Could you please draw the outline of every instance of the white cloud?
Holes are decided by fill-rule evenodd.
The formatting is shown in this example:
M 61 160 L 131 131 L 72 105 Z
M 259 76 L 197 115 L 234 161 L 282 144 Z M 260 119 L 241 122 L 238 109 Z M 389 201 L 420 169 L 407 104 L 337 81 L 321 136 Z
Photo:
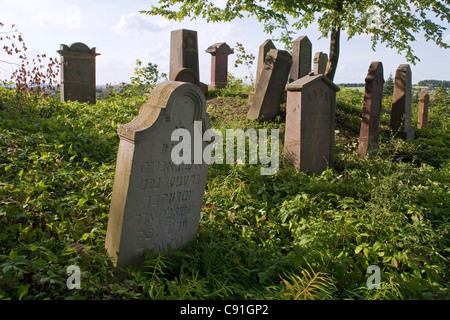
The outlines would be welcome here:
M 158 32 L 170 27 L 170 21 L 159 17 L 151 17 L 143 14 L 137 13 L 133 13 L 129 14 L 125 14 L 121 16 L 119 22 L 110 29 L 120 34 L 125 35 L 142 35 L 148 32 Z
M 60 8 L 50 7 L 44 6 L 37 9 L 34 14 L 30 21 L 40 27 L 48 26 L 57 27 L 65 26 L 72 30 L 81 28 L 81 23 L 82 15 L 80 7 L 75 5 L 71 5 L 66 7 Z
M 444 41 L 449 42 L 450 42 L 450 34 L 448 34 L 448 35 L 444 37 Z

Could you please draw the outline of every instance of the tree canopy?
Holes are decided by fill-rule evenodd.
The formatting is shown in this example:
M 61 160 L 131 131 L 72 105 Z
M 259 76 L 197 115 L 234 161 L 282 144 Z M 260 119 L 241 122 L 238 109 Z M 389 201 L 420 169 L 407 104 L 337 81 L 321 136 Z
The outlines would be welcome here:
M 295 31 L 307 27 L 315 21 L 322 36 L 330 39 L 329 61 L 327 66 L 326 75 L 333 81 L 338 64 L 341 30 L 346 32 L 350 40 L 356 35 L 368 34 L 371 38 L 373 50 L 382 43 L 404 55 L 409 62 L 416 64 L 420 59 L 415 54 L 412 46 L 417 34 L 423 34 L 427 42 L 432 41 L 441 48 L 450 48 L 444 40 L 443 32 L 447 29 L 444 25 L 440 25 L 435 21 L 450 22 L 450 0 L 388 0 L 384 1 L 364 0 L 359 1 L 349 0 L 269 0 L 263 1 L 253 0 L 228 0 L 225 6 L 220 7 L 216 5 L 216 1 L 206 0 L 160 0 L 158 6 L 152 5 L 150 10 L 142 10 L 141 13 L 152 15 L 159 15 L 171 20 L 181 21 L 187 18 L 193 20 L 197 18 L 203 18 L 210 22 L 226 22 L 251 16 L 255 16 L 263 24 L 265 33 L 272 34 L 277 31 L 281 31 L 279 40 L 285 43 L 288 47 L 292 40 L 292 35 Z

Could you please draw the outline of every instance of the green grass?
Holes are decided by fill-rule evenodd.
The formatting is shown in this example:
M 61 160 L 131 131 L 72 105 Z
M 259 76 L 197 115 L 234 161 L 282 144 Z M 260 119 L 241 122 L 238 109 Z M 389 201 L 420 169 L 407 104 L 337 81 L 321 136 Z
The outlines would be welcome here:
M 124 280 L 114 280 L 112 264 L 103 249 L 118 146 L 117 125 L 129 122 L 138 112 L 146 97 L 118 97 L 100 101 L 95 105 L 64 103 L 32 97 L 21 97 L 2 89 L 0 95 L 0 218 L 0 299 L 331 299 L 448 299 L 449 214 L 450 210 L 449 183 L 450 170 L 449 121 L 448 106 L 434 106 L 430 113 L 429 128 L 416 131 L 417 139 L 407 142 L 382 135 L 378 155 L 362 159 L 356 152 L 363 93 L 356 90 L 343 90 L 338 94 L 335 166 L 318 175 L 306 175 L 281 162 L 279 172 L 272 176 L 261 176 L 259 165 L 210 165 L 197 241 L 180 250 L 164 255 L 147 254 L 143 268 L 128 269 Z M 245 117 L 245 99 L 222 93 L 215 101 L 219 107 L 208 106 L 214 128 L 280 128 L 280 139 L 284 136 L 284 114 L 269 122 L 248 121 Z M 381 289 L 368 291 L 366 270 L 370 264 L 381 268 Z M 68 290 L 66 268 L 71 265 L 80 266 L 81 274 L 81 290 Z M 388 126 L 388 115 L 384 114 L 381 120 L 381 129 Z M 68 246 L 80 243 L 83 249 L 80 253 Z M 234 106 L 236 111 L 231 118 L 227 105 Z

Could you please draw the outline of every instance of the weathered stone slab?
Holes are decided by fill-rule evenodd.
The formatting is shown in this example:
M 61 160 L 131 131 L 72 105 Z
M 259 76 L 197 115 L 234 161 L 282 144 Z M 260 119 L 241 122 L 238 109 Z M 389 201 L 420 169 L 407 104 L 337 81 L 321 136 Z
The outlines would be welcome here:
M 279 113 L 281 100 L 288 78 L 292 62 L 292 56 L 287 51 L 272 49 L 267 53 L 263 69 L 260 76 L 260 80 L 257 85 L 254 98 L 253 98 L 252 103 L 247 115 L 247 119 L 253 119 L 266 120 L 274 118 Z
M 100 54 L 96 52 L 96 48 L 90 48 L 83 43 L 77 42 L 68 46 L 64 44 L 60 44 L 60 50 L 56 51 L 61 55 L 61 89 L 60 91 L 61 101 L 76 101 L 96 104 L 96 63 L 95 58 Z
M 410 66 L 407 63 L 399 66 L 396 71 L 395 78 L 391 114 L 390 127 L 394 134 L 395 135 L 403 139 L 410 139 L 414 138 L 414 130 L 411 124 L 411 117 L 412 109 L 411 111 L 412 89 L 412 78 Z
M 210 88 L 222 88 L 226 87 L 227 83 L 228 69 L 228 56 L 234 53 L 234 50 L 231 48 L 224 42 L 220 43 L 217 43 L 207 48 L 206 52 L 211 54 L 211 81 Z
M 312 44 L 307 36 L 300 36 L 293 42 L 292 53 L 293 62 L 291 68 L 289 78 L 289 82 L 292 82 L 302 77 L 307 75 L 311 72 L 312 62 Z
M 259 47 L 258 56 L 257 66 L 257 70 L 255 80 L 255 91 L 257 87 L 260 79 L 261 78 L 261 74 L 264 68 L 264 63 L 267 53 L 272 49 L 276 49 L 275 45 L 273 43 L 270 39 L 268 39 L 262 43 Z M 250 104 L 252 103 L 255 95 L 255 92 L 251 92 L 249 95 L 249 100 Z
M 193 70 L 197 74 L 197 78 L 200 79 L 199 74 L 198 42 L 197 36 L 197 32 L 191 30 L 181 29 L 179 30 L 175 30 L 171 32 L 170 62 L 169 80 L 174 81 L 176 76 L 181 69 L 185 68 L 189 68 Z
M 209 165 L 194 160 L 198 159 L 198 146 L 204 148 L 207 142 L 202 141 L 203 132 L 210 128 L 205 98 L 198 86 L 188 83 L 168 81 L 160 84 L 152 91 L 147 103 L 143 105 L 138 116 L 129 123 L 118 127 L 120 141 L 105 244 L 108 254 L 114 259 L 117 269 L 138 264 L 142 261 L 145 251 L 166 252 L 169 246 L 173 249 L 177 249 L 196 238 Z M 188 130 L 192 137 L 191 141 L 182 141 L 194 144 L 192 140 L 199 142 L 189 156 L 192 162 L 177 164 L 172 160 L 172 149 L 180 142 L 172 142 L 173 131 L 181 128 Z
M 301 78 L 287 85 L 287 102 L 285 136 L 284 149 L 285 154 L 294 167 L 304 172 L 319 173 L 323 171 L 329 166 L 334 164 L 335 109 L 336 107 L 336 92 L 339 91 L 339 87 L 332 83 L 328 78 L 323 75 L 315 75 L 311 72 L 309 75 Z
M 257 71 L 256 75 L 255 84 L 255 91 L 261 76 L 261 74 L 265 67 L 265 61 L 267 53 L 271 50 L 276 48 L 272 41 L 268 38 L 267 40 L 263 42 L 264 43 L 260 45 L 258 53 Z
M 328 55 L 325 53 L 321 52 L 317 52 L 314 56 L 314 74 L 318 75 L 319 74 L 323 74 L 325 73 L 328 60 Z
M 189 68 L 181 68 L 175 75 L 173 81 L 187 82 L 192 83 L 199 86 L 200 85 L 199 83 L 198 74 L 193 70 Z
M 418 129 L 425 128 L 428 126 L 428 119 L 429 101 L 429 97 L 428 93 L 422 93 L 419 99 L 419 105 L 418 122 L 417 127 Z
M 383 66 L 381 62 L 372 62 L 369 68 L 368 73 L 365 79 L 365 90 L 363 106 L 358 149 L 358 153 L 363 156 L 374 153 L 378 149 L 379 137 L 379 126 L 382 101 L 383 87 L 384 83 Z

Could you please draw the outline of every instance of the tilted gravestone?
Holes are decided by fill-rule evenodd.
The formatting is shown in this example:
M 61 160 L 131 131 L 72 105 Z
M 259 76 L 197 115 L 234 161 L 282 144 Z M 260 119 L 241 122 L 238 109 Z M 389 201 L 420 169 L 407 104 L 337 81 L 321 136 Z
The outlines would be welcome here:
M 64 44 L 60 44 L 60 50 L 56 51 L 61 55 L 61 89 L 60 91 L 61 101 L 76 101 L 96 104 L 96 63 L 95 58 L 100 54 L 96 52 L 96 48 L 90 48 L 83 43 L 77 42 L 68 46 Z
M 273 43 L 270 39 L 268 39 L 262 43 L 259 47 L 258 55 L 257 68 L 256 76 L 255 81 L 255 91 L 257 87 L 261 77 L 261 74 L 264 68 L 265 60 L 267 53 L 272 49 L 276 49 L 275 45 Z M 253 92 L 249 94 L 249 101 L 251 104 L 254 98 L 255 92 Z
M 378 149 L 379 137 L 379 126 L 382 101 L 382 97 L 384 81 L 383 66 L 381 62 L 372 62 L 369 68 L 368 73 L 365 79 L 365 89 L 362 114 L 362 119 L 360 129 L 358 152 L 360 155 L 365 156 L 374 152 Z
M 287 96 L 286 119 L 284 149 L 285 154 L 294 167 L 305 172 L 320 173 L 330 166 L 334 165 L 334 146 L 335 124 L 336 92 L 340 89 L 324 75 L 315 75 L 311 72 L 308 76 L 303 77 L 287 85 Z
M 422 93 L 419 99 L 419 106 L 418 121 L 417 128 L 421 129 L 422 128 L 426 128 L 428 124 L 428 119 L 429 101 L 429 97 L 428 93 Z
M 281 99 L 284 92 L 292 62 L 292 56 L 287 51 L 272 49 L 267 54 L 264 63 L 264 67 L 262 71 L 256 88 L 254 97 L 247 115 L 247 119 L 253 119 L 266 120 L 271 119 L 278 115 L 280 108 Z
M 211 54 L 211 81 L 210 88 L 222 88 L 226 87 L 227 83 L 228 69 L 228 55 L 233 54 L 234 50 L 229 47 L 225 42 L 213 44 L 205 51 Z
M 411 119 L 412 82 L 412 78 L 410 66 L 407 64 L 403 64 L 398 67 L 396 71 L 395 78 L 391 112 L 390 127 L 394 134 L 403 139 L 410 139 L 414 138 L 414 129 L 412 128 Z
M 328 61 L 328 55 L 325 53 L 321 52 L 317 52 L 316 54 L 315 52 L 313 63 L 314 61 L 314 66 L 313 68 L 314 74 L 318 75 L 319 74 L 324 74 L 326 70 L 326 68 Z
M 307 36 L 299 36 L 293 43 L 292 52 L 292 56 L 293 60 L 290 72 L 289 78 L 289 82 L 292 82 L 302 77 L 307 75 L 311 72 L 312 60 L 312 44 Z
M 171 31 L 170 63 L 169 80 L 175 81 L 175 78 L 182 68 L 189 68 L 193 70 L 197 75 L 197 79 L 199 79 L 199 69 L 198 46 L 197 32 L 191 30 L 182 29 L 178 30 Z
M 202 161 L 198 162 L 198 147 L 202 151 L 206 144 L 202 139 L 203 132 L 210 128 L 205 98 L 198 86 L 188 83 L 167 81 L 158 85 L 152 92 L 147 103 L 143 105 L 138 116 L 129 123 L 118 127 L 120 141 L 105 244 L 108 253 L 113 259 L 116 269 L 138 264 L 142 261 L 145 251 L 166 252 L 169 246 L 173 249 L 177 249 L 196 238 L 208 171 L 208 165 Z M 190 163 L 175 164 L 171 150 L 180 142 L 172 142 L 173 130 L 185 128 L 199 144 L 195 145 L 192 141 L 182 141 L 194 145 L 194 151 L 186 155 L 191 159 Z

